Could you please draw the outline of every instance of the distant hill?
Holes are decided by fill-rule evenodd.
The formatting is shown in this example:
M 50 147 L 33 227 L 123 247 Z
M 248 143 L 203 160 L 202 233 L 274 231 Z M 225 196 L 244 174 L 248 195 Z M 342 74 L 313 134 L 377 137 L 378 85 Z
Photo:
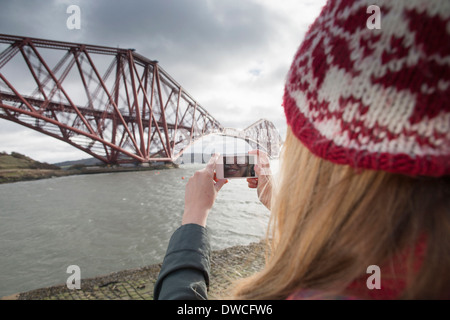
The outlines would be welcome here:
M 85 159 L 75 160 L 71 161 L 67 161 L 56 163 L 54 163 L 54 165 L 62 168 L 65 168 L 77 165 L 90 166 L 100 165 L 103 164 L 101 161 L 95 158 L 87 158 Z
M 62 176 L 70 174 L 70 171 L 61 170 L 61 168 L 55 165 L 40 162 L 22 154 L 15 152 L 9 154 L 5 152 L 0 152 L 0 183 L 6 183 L 47 178 Z
M 19 169 L 36 169 L 57 170 L 61 169 L 58 166 L 46 163 L 44 163 L 34 160 L 29 157 L 19 153 L 13 152 L 9 154 L 5 152 L 0 152 L 0 170 Z
M 148 167 L 144 167 L 133 165 L 128 166 L 124 165 L 119 167 L 114 166 L 110 167 L 104 166 L 102 162 L 94 158 L 90 158 L 73 161 L 67 161 L 54 164 L 42 163 L 31 158 L 16 152 L 9 154 L 5 152 L 0 152 L 0 184 L 14 182 L 49 178 L 66 176 L 70 175 L 89 174 L 112 172 L 142 171 L 147 170 L 161 170 L 179 167 L 174 164 L 155 164 Z

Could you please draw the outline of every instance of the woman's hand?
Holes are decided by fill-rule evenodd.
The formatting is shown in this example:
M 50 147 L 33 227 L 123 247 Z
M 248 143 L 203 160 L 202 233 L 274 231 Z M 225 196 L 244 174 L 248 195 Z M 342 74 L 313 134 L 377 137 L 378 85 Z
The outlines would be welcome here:
M 271 173 L 269 159 L 266 153 L 262 151 L 258 150 L 251 150 L 248 154 L 256 154 L 258 159 L 257 164 L 255 167 L 255 171 L 258 177 L 256 178 L 247 178 L 249 188 L 257 188 L 257 192 L 259 200 L 270 210 L 271 204 L 272 187 L 272 183 L 271 179 L 272 175 Z
M 204 169 L 196 171 L 194 175 L 187 182 L 185 192 L 185 203 L 184 212 L 182 220 L 182 224 L 195 223 L 205 227 L 207 218 L 210 210 L 214 204 L 217 194 L 224 184 L 229 181 L 226 179 L 216 179 L 214 171 L 216 162 L 219 155 L 214 154 Z

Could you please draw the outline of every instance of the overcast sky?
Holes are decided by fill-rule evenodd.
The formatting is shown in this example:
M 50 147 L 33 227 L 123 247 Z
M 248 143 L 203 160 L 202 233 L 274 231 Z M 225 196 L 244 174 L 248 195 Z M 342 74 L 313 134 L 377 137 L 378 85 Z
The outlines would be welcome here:
M 150 59 L 158 60 L 161 66 L 225 127 L 244 128 L 261 118 L 267 118 L 273 122 L 284 139 L 286 128 L 284 114 L 281 105 L 285 78 L 295 53 L 308 27 L 319 13 L 326 0 L 129 0 L 125 1 L 105 0 L 0 0 L 0 33 L 56 40 L 135 49 L 140 54 Z M 26 154 L 37 160 L 51 163 L 90 157 L 88 155 L 65 143 L 0 118 L 0 151 L 14 151 Z M 81 28 L 77 30 L 68 30 L 66 23 L 70 15 L 65 12 L 70 5 L 78 5 L 81 11 Z

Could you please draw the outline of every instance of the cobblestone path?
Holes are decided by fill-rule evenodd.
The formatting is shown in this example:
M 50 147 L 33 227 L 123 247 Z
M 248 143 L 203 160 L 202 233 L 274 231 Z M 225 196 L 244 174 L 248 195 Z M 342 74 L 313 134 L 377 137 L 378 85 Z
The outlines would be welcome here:
M 30 300 L 139 300 L 153 299 L 153 288 L 160 270 L 161 265 L 157 264 L 146 267 L 118 272 L 107 275 L 89 279 L 81 279 L 81 289 L 77 290 L 68 290 L 65 284 L 33 290 L 28 292 L 21 293 L 8 297 L 9 299 Z M 237 246 L 218 251 L 213 251 L 211 258 L 211 274 L 209 294 L 209 299 L 219 299 L 227 296 L 229 288 L 233 281 L 250 275 L 261 270 L 264 264 L 264 245 L 261 243 L 254 243 L 246 246 Z

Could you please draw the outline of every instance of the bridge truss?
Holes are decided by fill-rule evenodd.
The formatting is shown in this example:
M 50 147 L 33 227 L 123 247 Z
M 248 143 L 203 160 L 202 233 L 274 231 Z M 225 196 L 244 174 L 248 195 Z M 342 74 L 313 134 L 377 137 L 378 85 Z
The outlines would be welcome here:
M 134 49 L 123 49 L 5 35 L 0 35 L 0 118 L 12 121 L 68 143 L 108 164 L 116 164 L 133 162 L 146 163 L 153 161 L 171 162 L 177 159 L 190 144 L 206 135 L 223 134 L 244 138 L 259 146 L 258 140 L 264 143 L 270 155 L 277 155 L 281 144 L 278 133 L 271 122 L 261 120 L 243 131 L 233 131 L 225 128 L 196 101 L 154 60 L 150 60 L 136 53 Z M 263 133 L 264 124 L 268 130 Z

